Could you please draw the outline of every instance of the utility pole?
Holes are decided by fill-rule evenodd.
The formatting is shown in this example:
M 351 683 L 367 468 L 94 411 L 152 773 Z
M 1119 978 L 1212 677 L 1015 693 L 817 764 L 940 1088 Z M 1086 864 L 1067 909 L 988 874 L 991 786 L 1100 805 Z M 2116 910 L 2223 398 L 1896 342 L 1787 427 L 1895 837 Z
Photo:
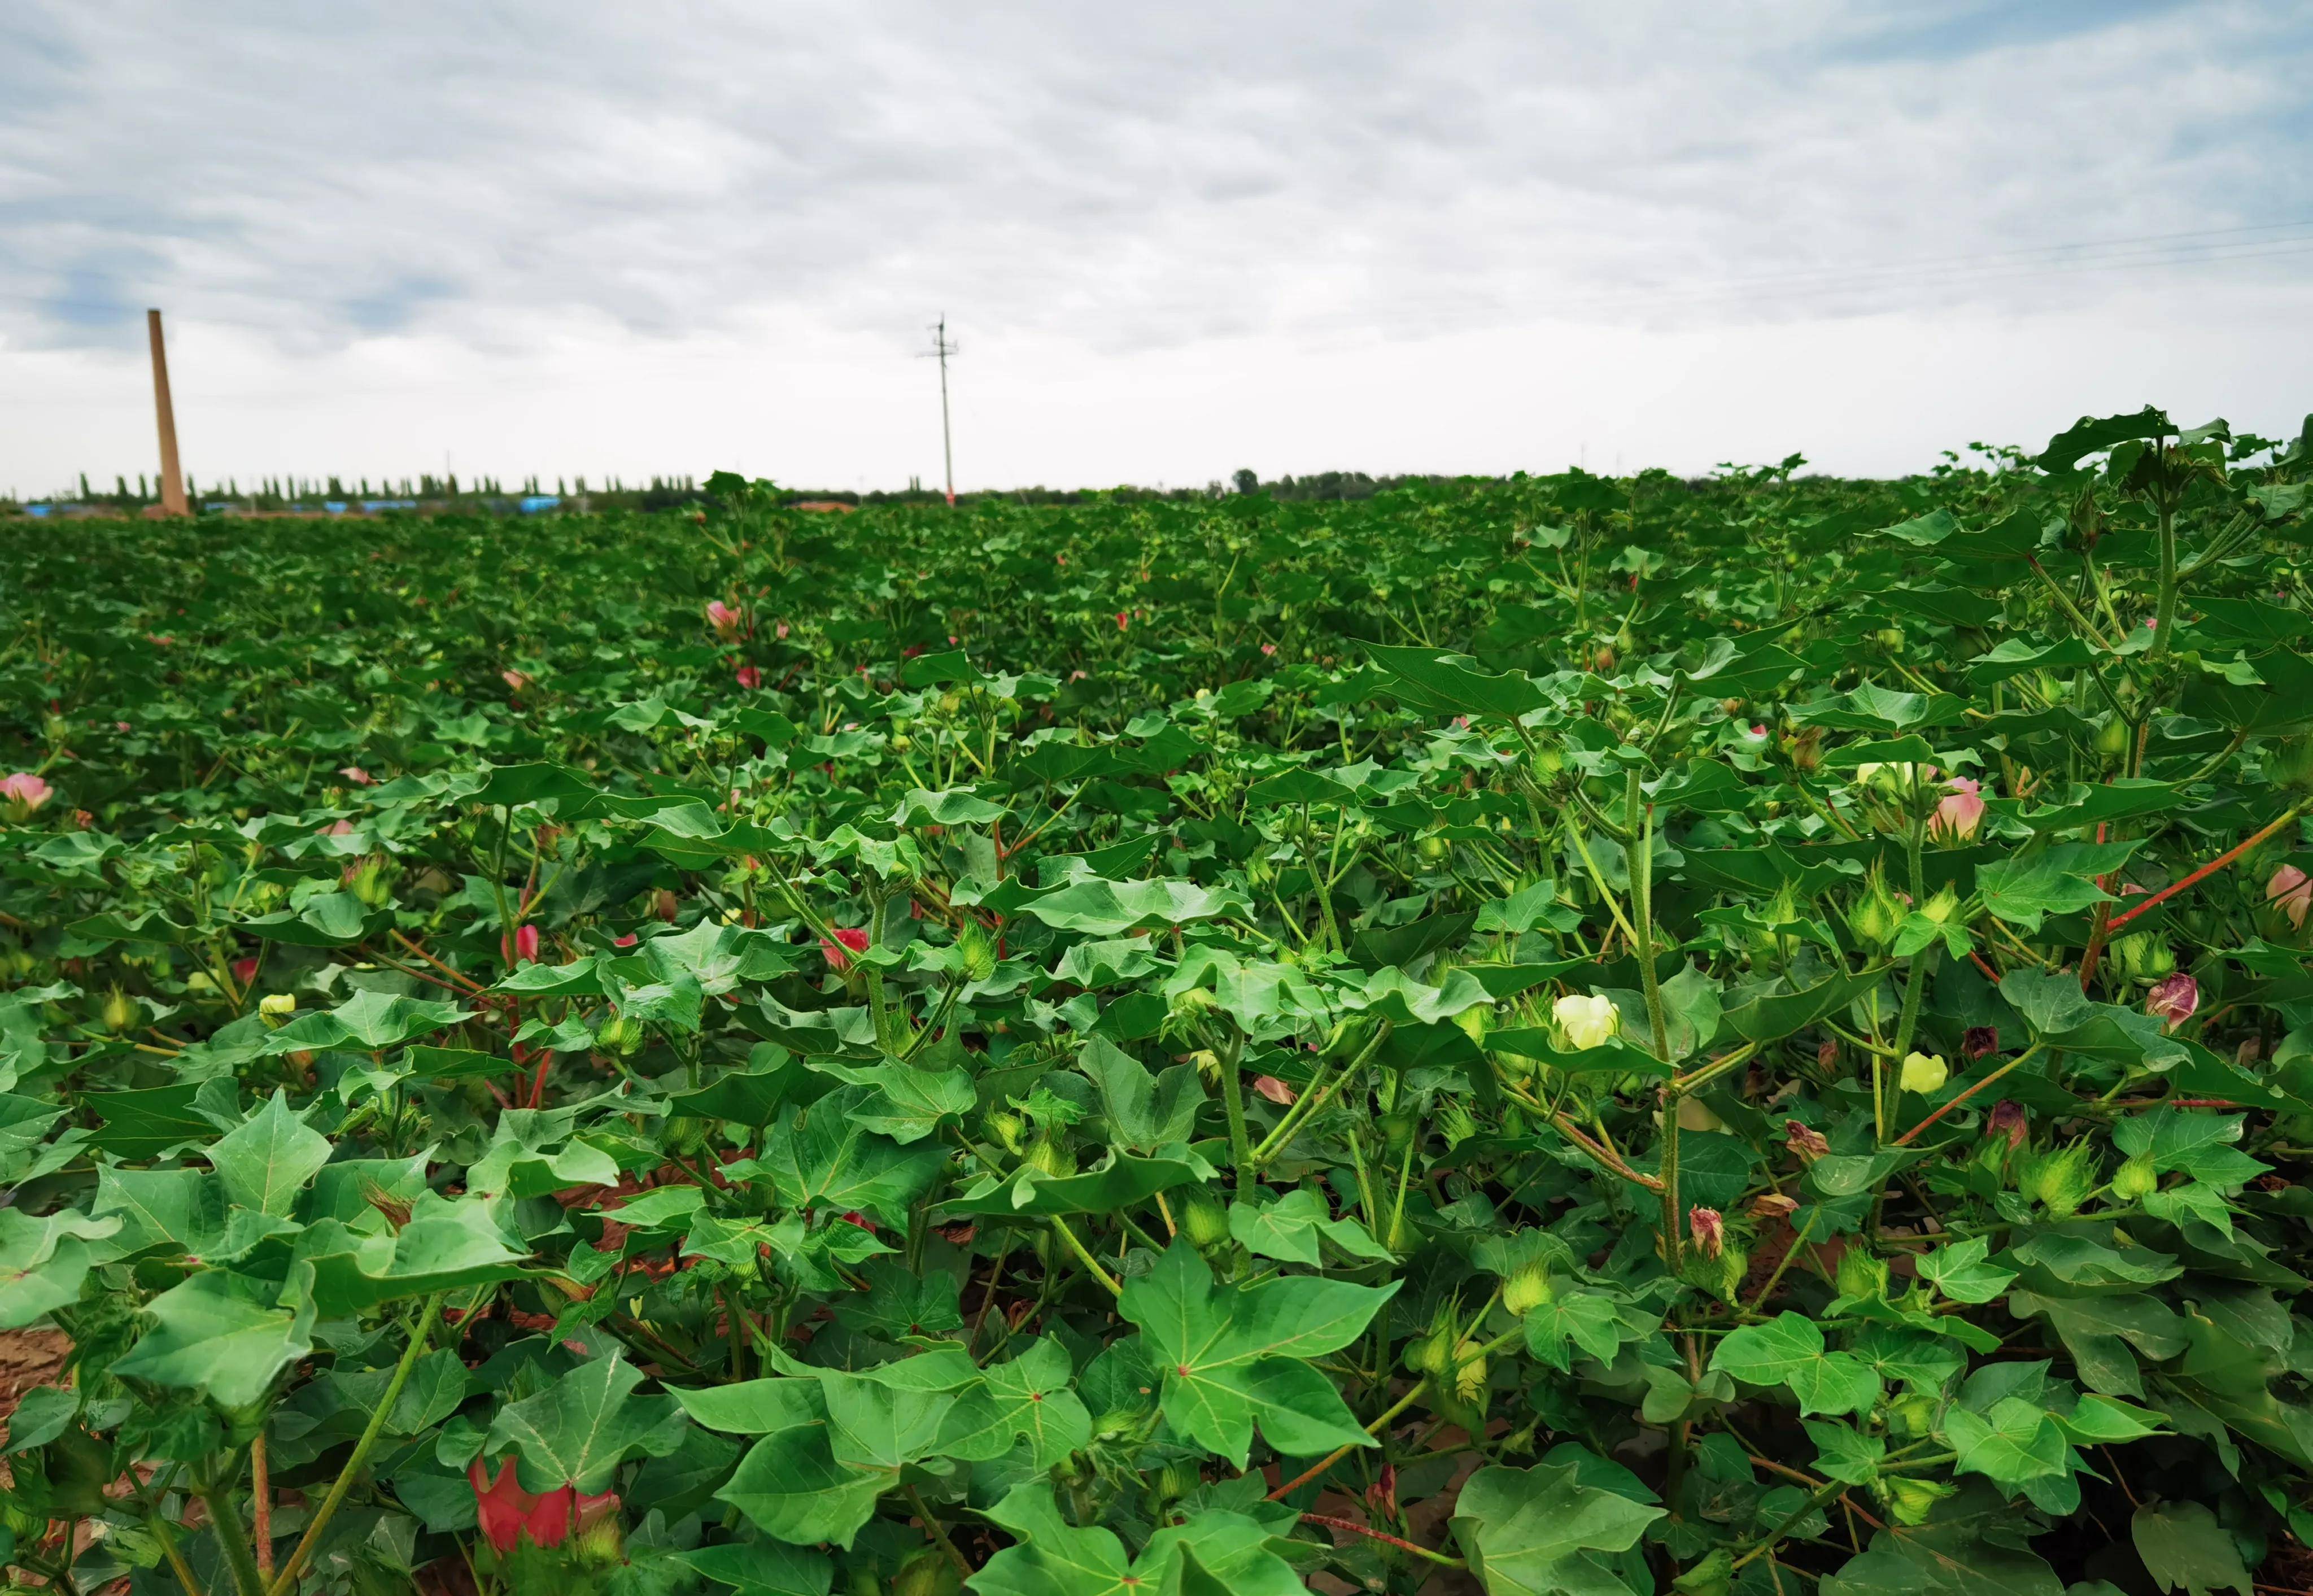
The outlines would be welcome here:
M 951 356 L 960 353 L 960 345 L 951 342 L 945 331 L 945 313 L 934 326 L 935 338 L 934 347 L 926 356 L 938 359 L 942 409 L 944 461 L 945 472 L 945 499 L 952 507 L 955 501 L 947 377 L 947 361 Z
M 161 460 L 159 493 L 163 515 L 180 516 L 189 514 L 181 472 L 165 353 L 161 310 L 153 307 L 147 311 L 148 333 L 153 370 Z

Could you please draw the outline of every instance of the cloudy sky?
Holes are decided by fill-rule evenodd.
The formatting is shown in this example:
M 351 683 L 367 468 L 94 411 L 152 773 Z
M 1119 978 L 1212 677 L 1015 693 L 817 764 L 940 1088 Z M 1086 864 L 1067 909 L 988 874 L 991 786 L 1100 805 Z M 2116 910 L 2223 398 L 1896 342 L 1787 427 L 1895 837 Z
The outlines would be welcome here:
M 1392 4 L 717 4 L 16 0 L 0 12 L 0 492 L 153 469 L 142 309 L 165 308 L 185 460 L 199 481 L 274 472 L 649 475 L 734 467 L 799 485 L 892 486 L 939 474 L 939 413 L 928 324 L 943 311 L 963 349 L 954 373 L 959 485 L 1201 482 L 1232 472 L 1704 468 L 1802 451 L 1826 470 L 1899 473 L 1976 439 L 2037 445 L 2078 414 L 2154 403 L 2277 434 L 2313 405 L 2313 13 L 2300 1 L 1942 0 Z

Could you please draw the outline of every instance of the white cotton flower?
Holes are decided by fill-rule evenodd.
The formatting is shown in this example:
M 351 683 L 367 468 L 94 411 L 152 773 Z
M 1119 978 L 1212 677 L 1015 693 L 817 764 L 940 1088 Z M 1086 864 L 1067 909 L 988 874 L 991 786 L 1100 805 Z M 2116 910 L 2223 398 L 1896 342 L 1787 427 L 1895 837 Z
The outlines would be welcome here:
M 1571 994 L 1556 999 L 1552 1015 L 1572 1049 L 1581 1051 L 1600 1046 L 1621 1032 L 1621 1015 L 1612 1000 L 1603 995 Z

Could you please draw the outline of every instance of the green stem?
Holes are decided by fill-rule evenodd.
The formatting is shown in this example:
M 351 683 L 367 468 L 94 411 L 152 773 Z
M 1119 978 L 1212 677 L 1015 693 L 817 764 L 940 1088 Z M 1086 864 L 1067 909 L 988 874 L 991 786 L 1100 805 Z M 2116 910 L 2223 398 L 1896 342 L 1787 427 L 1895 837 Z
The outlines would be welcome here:
M 2155 635 L 2148 653 L 2148 660 L 2159 660 L 2168 651 L 2179 587 L 2177 570 L 2174 501 L 2165 494 L 2161 498 L 2159 515 L 2159 533 L 2160 564 L 2159 587 L 2156 609 Z
M 368 1459 L 427 1344 L 448 1292 L 437 1292 L 427 1298 L 404 1354 L 352 1453 L 266 1596 L 287 1596 L 316 1548 L 321 1536 Z
M 1049 1221 L 1069 1248 L 1100 1284 L 1113 1295 L 1121 1295 L 1121 1286 L 1092 1255 L 1074 1231 L 1060 1216 L 1049 1216 Z
M 1318 1089 L 1305 1093 L 1276 1127 L 1249 1156 L 1255 1166 L 1262 1165 L 1277 1151 L 1282 1149 L 1305 1122 L 1319 1109 L 1344 1082 L 1350 1079 L 1367 1062 L 1392 1033 L 1392 1023 L 1385 1020 L 1378 1023 L 1375 1035 L 1353 1059 Z
M 1244 1045 L 1242 1033 L 1234 1034 L 1226 1057 L 1222 1060 L 1221 1084 L 1238 1195 L 1249 1199 L 1253 1190 L 1255 1171 L 1244 1111 L 1240 1070 Z
M 1640 773 L 1634 769 L 1626 777 L 1625 824 L 1637 839 L 1630 870 L 1635 921 L 1635 948 L 1640 963 L 1655 1056 L 1667 1066 L 1671 1062 L 1667 1020 L 1655 966 L 1651 913 L 1651 849 L 1653 834 L 1653 807 L 1645 805 L 1642 818 Z M 1674 1273 L 1681 1267 L 1684 1222 L 1679 1193 L 1679 1089 L 1675 1080 L 1666 1082 L 1659 1094 L 1661 1120 L 1660 1169 L 1664 1260 Z
M 237 1588 L 245 1596 L 266 1596 L 266 1586 L 254 1561 L 250 1541 L 242 1523 L 239 1505 L 231 1490 L 222 1482 L 202 1486 L 198 1493 L 207 1508 L 212 1525 Z

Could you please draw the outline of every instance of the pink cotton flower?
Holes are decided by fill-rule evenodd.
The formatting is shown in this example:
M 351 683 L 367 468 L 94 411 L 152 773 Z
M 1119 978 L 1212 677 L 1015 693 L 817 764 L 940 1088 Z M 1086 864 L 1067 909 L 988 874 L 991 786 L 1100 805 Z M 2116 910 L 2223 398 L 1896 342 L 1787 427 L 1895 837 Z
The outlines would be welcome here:
M 1127 630 L 1129 622 L 1128 612 L 1123 611 L 1116 612 L 1115 618 L 1117 628 L 1120 631 Z
M 2313 879 L 2296 866 L 2283 864 L 2273 871 L 2265 884 L 2266 899 L 2286 915 L 2293 928 L 2302 929 L 2309 910 L 2313 910 Z
M 1274 656 L 1278 650 L 1274 643 L 1263 642 L 1261 646 L 1261 652 L 1265 656 Z
M 512 939 L 501 938 L 502 957 L 508 965 L 538 961 L 541 942 L 539 930 L 535 925 L 525 924 L 518 927 Z
M 1292 1087 L 1279 1078 L 1265 1074 L 1255 1077 L 1253 1084 L 1254 1091 L 1264 1099 L 1280 1106 L 1289 1105 L 1295 1101 L 1297 1095 Z
M 762 677 L 758 667 L 751 664 L 739 666 L 734 674 L 734 680 L 739 687 L 745 690 L 753 690 L 760 687 Z
M 1979 783 L 1967 778 L 1954 777 L 1947 783 L 1948 794 L 1940 799 L 1929 824 L 1929 834 L 1937 841 L 1963 842 L 1974 839 L 1981 825 L 1985 807 Z
M 629 932 L 614 939 L 614 946 L 623 948 L 635 946 L 638 939 L 637 933 Z
M 330 836 L 344 836 L 352 834 L 356 828 L 350 821 L 341 819 L 322 829 L 319 834 Z
M 734 639 L 739 634 L 743 623 L 742 613 L 718 599 L 709 601 L 706 607 L 706 618 L 718 637 L 726 642 Z
M 27 820 L 54 797 L 54 789 L 39 775 L 29 772 L 20 772 L 0 778 L 0 810 L 12 821 L 20 823 Z
M 2197 982 L 2189 974 L 2178 973 L 2166 977 L 2154 984 L 2147 995 L 2146 1011 L 2163 1021 L 2166 1027 L 2172 1029 L 2188 1020 L 2197 1010 L 2199 995 Z
M 512 667 L 501 671 L 501 675 L 511 692 L 521 692 L 532 685 L 532 678 L 525 673 Z
M 822 939 L 819 945 L 831 969 L 839 974 L 848 974 L 850 966 L 849 953 L 864 953 L 869 946 L 869 932 L 863 928 L 833 928 L 833 940 Z
M 253 956 L 234 961 L 230 967 L 235 982 L 245 988 L 257 975 L 259 961 Z
M 789 623 L 782 620 L 776 623 L 774 630 L 775 639 L 780 640 L 786 640 L 790 635 Z
M 339 768 L 339 773 L 357 787 L 365 787 L 374 784 L 374 779 L 363 768 L 356 764 Z

